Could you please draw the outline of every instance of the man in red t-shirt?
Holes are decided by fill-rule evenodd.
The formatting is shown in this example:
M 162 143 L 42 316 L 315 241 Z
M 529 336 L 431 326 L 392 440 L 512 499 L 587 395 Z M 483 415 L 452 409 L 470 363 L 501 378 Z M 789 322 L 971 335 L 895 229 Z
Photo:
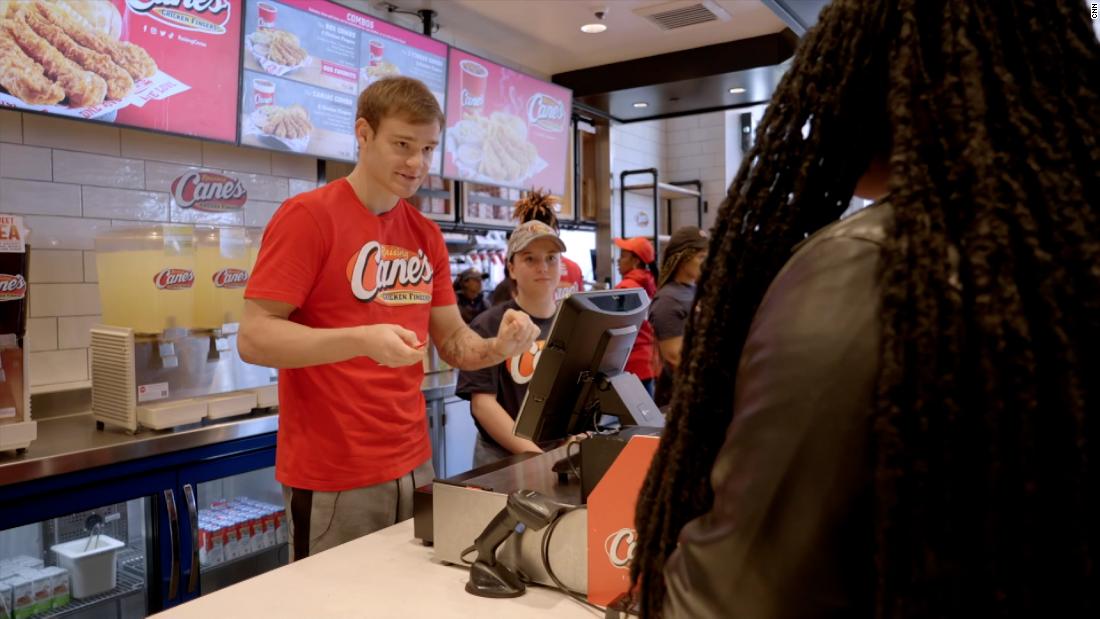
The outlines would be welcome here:
M 495 365 L 531 347 L 540 332 L 525 313 L 512 310 L 504 317 L 495 338 L 483 338 L 466 327 L 457 308 L 449 270 L 449 258 L 441 232 L 406 201 L 426 178 L 434 149 L 438 146 L 444 116 L 434 96 L 421 82 L 398 76 L 377 81 L 360 94 L 355 129 L 359 150 L 357 165 L 348 177 L 286 200 L 269 223 L 246 292 L 246 307 L 239 337 L 240 356 L 248 362 L 279 368 L 280 424 L 275 477 L 282 483 L 291 525 L 292 557 L 296 560 L 411 517 L 412 489 L 432 480 L 431 451 L 422 391 L 424 347 L 430 336 L 445 361 L 464 370 Z

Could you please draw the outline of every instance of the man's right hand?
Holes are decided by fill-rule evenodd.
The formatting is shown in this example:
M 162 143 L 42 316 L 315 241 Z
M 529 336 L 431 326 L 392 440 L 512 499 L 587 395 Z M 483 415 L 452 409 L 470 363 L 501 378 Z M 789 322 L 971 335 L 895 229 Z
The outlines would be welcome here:
M 418 339 L 415 333 L 398 325 L 390 324 L 379 324 L 377 325 L 365 325 L 359 328 L 362 335 L 363 354 L 369 357 L 380 365 L 387 367 L 401 367 L 423 362 L 426 348 Z

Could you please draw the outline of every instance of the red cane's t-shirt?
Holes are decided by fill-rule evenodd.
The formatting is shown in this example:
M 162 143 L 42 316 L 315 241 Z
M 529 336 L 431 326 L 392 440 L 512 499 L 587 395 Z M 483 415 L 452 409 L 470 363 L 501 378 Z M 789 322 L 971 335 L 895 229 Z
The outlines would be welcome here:
M 563 256 L 561 258 L 563 268 L 559 284 L 555 292 L 555 301 L 560 301 L 575 292 L 584 291 L 584 285 L 583 274 L 579 265 L 570 259 Z
M 331 328 L 384 323 L 398 324 L 415 332 L 422 342 L 427 339 L 431 308 L 455 304 L 446 248 L 439 228 L 403 200 L 387 213 L 376 215 L 362 204 L 345 178 L 291 198 L 280 207 L 266 228 L 260 252 L 245 294 L 246 298 L 276 300 L 296 306 L 288 319 L 310 327 Z M 339 491 L 371 485 L 399 478 L 429 458 L 431 451 L 422 391 L 423 369 L 421 363 L 399 368 L 385 368 L 364 356 L 341 362 L 279 371 L 280 425 L 277 442 L 276 479 L 287 486 L 322 491 Z

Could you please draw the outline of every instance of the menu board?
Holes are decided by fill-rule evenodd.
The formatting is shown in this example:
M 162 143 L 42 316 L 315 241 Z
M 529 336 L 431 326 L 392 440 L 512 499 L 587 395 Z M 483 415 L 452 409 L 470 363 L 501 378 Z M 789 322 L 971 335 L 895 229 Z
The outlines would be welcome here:
M 572 92 L 568 89 L 539 80 L 452 47 L 450 51 L 447 102 L 447 123 L 443 175 L 456 179 L 511 187 L 545 189 L 556 195 L 564 194 Z
M 245 5 L 241 126 L 241 143 L 352 162 L 356 156 L 354 125 L 358 93 L 378 78 L 400 74 L 422 80 L 444 106 L 447 45 L 325 0 L 248 0 Z M 439 171 L 442 155 L 437 155 L 431 170 Z
M 172 0 L 34 0 L 27 2 L 0 2 L 0 13 L 6 9 L 8 19 L 0 29 L 0 106 L 86 119 L 225 141 L 235 141 L 236 133 L 242 0 L 207 0 L 203 2 L 180 2 Z

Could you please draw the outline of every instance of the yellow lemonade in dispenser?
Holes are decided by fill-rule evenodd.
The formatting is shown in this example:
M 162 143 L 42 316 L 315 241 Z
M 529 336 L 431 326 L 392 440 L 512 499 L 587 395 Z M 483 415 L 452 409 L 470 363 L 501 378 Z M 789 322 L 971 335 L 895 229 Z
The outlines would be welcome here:
M 96 259 L 103 320 L 104 324 L 129 327 L 140 333 L 157 333 L 169 328 L 191 328 L 194 310 L 195 257 L 192 227 L 162 225 L 145 228 L 114 230 L 96 239 Z
M 195 327 L 202 329 L 220 329 L 224 324 L 240 322 L 245 300 L 243 296 L 250 270 L 249 242 L 245 230 L 240 228 L 197 228 L 196 233 L 196 282 Z
M 263 228 L 249 228 L 246 233 L 249 241 L 249 265 L 248 270 L 250 277 L 254 269 L 259 253 L 264 230 Z

